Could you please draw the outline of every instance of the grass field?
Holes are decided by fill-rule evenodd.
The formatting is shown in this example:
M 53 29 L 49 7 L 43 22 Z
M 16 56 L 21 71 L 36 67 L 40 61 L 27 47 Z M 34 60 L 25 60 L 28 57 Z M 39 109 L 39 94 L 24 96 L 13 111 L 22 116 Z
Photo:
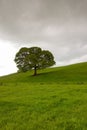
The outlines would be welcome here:
M 64 67 L 54 68 L 47 69 L 38 71 L 38 75 L 36 76 L 32 76 L 32 70 L 31 72 L 23 73 L 18 73 L 2 77 L 0 77 L 0 130 L 87 130 L 87 63 L 79 63 L 81 64 L 72 65 Z

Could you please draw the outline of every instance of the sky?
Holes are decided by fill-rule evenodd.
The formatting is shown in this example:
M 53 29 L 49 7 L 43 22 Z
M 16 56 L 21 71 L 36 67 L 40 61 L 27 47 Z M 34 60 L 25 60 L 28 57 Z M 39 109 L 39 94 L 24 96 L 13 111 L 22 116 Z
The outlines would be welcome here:
M 60 66 L 77 63 L 79 62 L 83 62 L 87 61 L 87 0 L 0 0 L 0 76 L 5 75 L 16 72 L 18 70 L 14 61 L 15 55 L 21 47 L 27 47 L 38 46 L 44 49 L 48 50 L 52 52 L 55 58 L 56 64 L 56 66 Z

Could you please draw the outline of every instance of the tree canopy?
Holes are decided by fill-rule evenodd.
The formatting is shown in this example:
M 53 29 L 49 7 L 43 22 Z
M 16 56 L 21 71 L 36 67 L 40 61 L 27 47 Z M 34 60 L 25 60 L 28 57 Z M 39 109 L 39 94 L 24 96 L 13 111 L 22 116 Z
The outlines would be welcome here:
M 19 70 L 20 71 L 25 72 L 32 69 L 34 70 L 34 75 L 37 75 L 37 70 L 40 69 L 49 67 L 54 65 L 55 63 L 53 54 L 49 51 L 47 50 L 43 50 L 39 47 L 34 47 L 28 48 L 24 47 L 20 49 L 17 53 L 14 60 L 16 63 Z

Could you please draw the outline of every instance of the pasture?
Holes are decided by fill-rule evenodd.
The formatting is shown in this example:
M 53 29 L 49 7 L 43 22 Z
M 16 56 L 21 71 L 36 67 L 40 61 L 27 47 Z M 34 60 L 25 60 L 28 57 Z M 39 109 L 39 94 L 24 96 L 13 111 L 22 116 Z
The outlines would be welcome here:
M 32 76 L 32 72 L 11 74 L 11 75 L 0 77 L 0 130 L 87 130 L 87 63 L 81 63 L 79 64 L 62 67 L 54 68 L 52 68 L 38 71 L 38 75 L 36 76 Z

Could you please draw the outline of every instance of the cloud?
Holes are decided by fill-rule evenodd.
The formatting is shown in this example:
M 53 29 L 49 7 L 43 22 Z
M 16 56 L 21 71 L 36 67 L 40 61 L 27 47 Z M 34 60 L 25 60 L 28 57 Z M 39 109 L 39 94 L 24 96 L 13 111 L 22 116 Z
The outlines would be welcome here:
M 11 73 L 18 71 L 17 70 L 16 66 L 14 62 L 14 59 L 17 49 L 14 48 L 8 40 L 8 42 L 1 40 L 0 41 L 0 76 L 3 75 L 5 75 Z
M 80 29 L 80 31 L 83 30 L 84 32 L 84 27 L 86 24 L 87 19 L 86 16 L 87 9 L 86 7 L 87 1 L 85 0 L 62 0 L 20 0 L 1 0 L 0 3 L 0 19 L 1 37 L 11 40 L 28 41 L 28 42 L 33 41 L 37 41 L 40 39 L 44 41 L 45 38 L 49 40 L 51 37 L 54 38 L 58 36 L 62 35 L 71 31 L 75 32 L 76 29 L 77 33 Z
M 74 59 L 78 59 L 82 60 L 82 56 L 83 57 L 86 55 L 87 45 L 87 0 L 0 0 L 0 39 L 8 41 L 18 49 L 19 47 L 26 46 L 39 46 L 43 48 L 44 49 L 48 49 L 52 51 L 55 56 L 56 61 L 60 63 L 61 61 L 64 65 L 66 61 L 69 64 L 72 60 L 74 63 Z

